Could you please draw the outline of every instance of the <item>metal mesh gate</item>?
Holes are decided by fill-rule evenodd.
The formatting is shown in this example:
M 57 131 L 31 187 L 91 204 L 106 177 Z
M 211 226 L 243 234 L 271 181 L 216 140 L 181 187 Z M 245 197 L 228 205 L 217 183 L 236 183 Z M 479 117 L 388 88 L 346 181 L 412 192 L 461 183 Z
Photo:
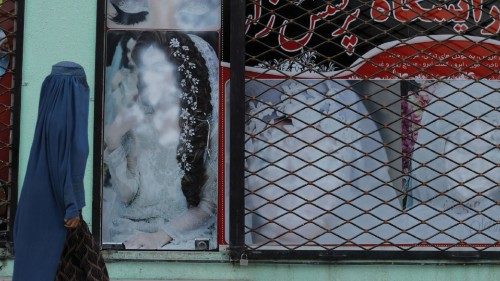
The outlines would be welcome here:
M 17 198 L 17 164 L 18 150 L 17 146 L 19 133 L 19 109 L 20 101 L 19 97 L 21 81 L 21 74 L 20 70 L 21 64 L 22 40 L 22 20 L 24 1 L 13 1 L 5 0 L 0 2 L 0 247 L 11 241 L 11 232 Z
M 365 0 L 316 1 L 246 0 L 245 54 L 244 223 L 244 230 L 239 237 L 243 242 L 243 255 L 254 257 L 298 257 L 311 254 L 338 253 L 363 253 L 370 257 L 375 253 L 391 252 L 393 257 L 410 256 L 412 252 L 425 252 L 434 256 L 454 252 L 456 256 L 491 257 L 499 250 L 500 182 L 499 80 L 500 76 L 499 1 L 439 1 Z

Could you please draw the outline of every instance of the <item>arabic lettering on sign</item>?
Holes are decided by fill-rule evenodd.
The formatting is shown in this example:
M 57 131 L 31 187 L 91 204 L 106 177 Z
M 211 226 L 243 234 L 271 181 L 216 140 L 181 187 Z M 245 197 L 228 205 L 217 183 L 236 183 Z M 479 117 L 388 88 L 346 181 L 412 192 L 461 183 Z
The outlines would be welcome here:
M 376 73 L 377 78 L 387 79 L 410 78 L 440 79 L 444 77 L 460 78 L 464 75 L 469 78 L 474 79 L 487 79 L 496 80 L 500 79 L 500 75 L 497 71 L 500 65 L 500 57 L 498 54 L 499 47 L 493 44 L 485 43 L 478 45 L 473 42 L 460 41 L 451 39 L 451 43 L 457 53 L 455 54 L 449 52 L 450 48 L 447 44 L 436 44 L 436 42 L 425 42 L 413 44 L 411 48 L 402 45 L 392 48 L 390 52 L 383 52 L 370 58 L 370 63 L 361 65 L 355 72 L 356 76 L 365 79 L 373 78 L 373 73 Z
M 393 0 L 392 5 L 386 0 L 373 0 L 370 13 L 373 20 L 377 22 L 385 22 L 392 16 L 398 21 L 402 23 L 412 22 L 418 20 L 425 22 L 455 22 L 454 30 L 459 33 L 464 33 L 468 28 L 467 24 L 462 24 L 467 21 L 471 15 L 476 24 L 480 21 L 483 15 L 483 0 L 472 0 L 470 3 L 464 0 L 459 0 L 457 4 L 444 4 L 439 6 L 433 5 L 429 8 L 424 8 L 421 4 L 425 1 L 421 0 Z M 498 6 L 492 6 L 488 14 L 492 21 L 479 32 L 484 35 L 491 35 L 498 34 L 500 30 L 500 14 Z
M 478 24 L 481 20 L 485 20 L 485 26 L 480 29 L 480 35 L 495 35 L 500 33 L 500 8 L 495 4 L 488 8 L 483 6 L 485 0 L 459 0 L 453 4 L 432 5 L 426 0 L 372 0 L 369 11 L 369 19 L 377 23 L 382 23 L 391 19 L 401 23 L 410 23 L 418 21 L 429 23 L 453 23 L 453 30 L 461 35 L 470 29 L 470 24 Z M 281 0 L 253 0 L 253 13 L 247 16 L 246 25 L 246 34 L 253 25 L 257 30 L 254 38 L 264 38 L 271 35 L 271 31 L 278 31 L 278 37 L 279 47 L 286 52 L 292 52 L 301 51 L 308 44 L 315 33 L 315 29 L 323 22 L 330 22 L 333 18 L 344 17 L 343 22 L 338 28 L 334 28 L 330 34 L 331 38 L 341 37 L 340 43 L 348 55 L 352 55 L 355 47 L 360 40 L 356 35 L 351 33 L 350 26 L 357 21 L 361 21 L 359 8 L 347 11 L 350 0 L 340 0 L 338 4 L 328 2 L 323 9 L 309 16 L 309 22 L 303 35 L 297 38 L 287 35 L 287 31 L 294 20 L 284 18 L 280 24 L 277 19 L 283 17 L 278 10 L 266 8 L 264 13 L 264 1 L 269 2 L 273 7 L 279 4 Z M 262 19 L 267 16 L 267 20 Z
M 286 36 L 286 31 L 289 21 L 285 19 L 279 30 L 279 35 L 278 40 L 281 48 L 288 52 L 293 52 L 298 51 L 305 47 L 310 41 L 313 35 L 318 22 L 322 20 L 326 20 L 331 17 L 344 10 L 349 3 L 349 0 L 342 0 L 338 5 L 326 5 L 324 11 L 313 14 L 310 15 L 308 30 L 301 38 L 295 39 L 291 39 Z M 253 15 L 248 15 L 246 22 L 246 32 L 248 33 L 251 25 L 257 25 L 262 15 L 262 0 L 254 0 L 254 4 Z M 357 10 L 347 16 L 341 27 L 332 32 L 332 37 L 337 37 L 348 32 L 348 26 L 358 18 L 360 11 L 358 8 Z M 255 38 L 263 38 L 269 35 L 276 23 L 276 15 L 272 14 L 262 29 L 255 34 Z M 356 36 L 352 35 L 345 35 L 342 40 L 342 46 L 351 54 L 358 40 Z M 277 5 L 279 0 L 269 0 L 270 4 Z

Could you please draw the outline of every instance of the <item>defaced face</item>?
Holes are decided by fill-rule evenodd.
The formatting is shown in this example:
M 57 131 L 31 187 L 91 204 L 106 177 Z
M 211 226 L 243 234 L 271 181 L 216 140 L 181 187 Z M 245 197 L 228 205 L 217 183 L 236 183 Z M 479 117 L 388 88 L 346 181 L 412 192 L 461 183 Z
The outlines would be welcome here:
M 140 93 L 140 99 L 143 104 L 155 108 L 161 105 L 163 106 L 167 106 L 172 103 L 177 103 L 177 96 L 176 77 L 173 64 L 167 60 L 166 54 L 159 48 L 153 45 L 151 45 L 144 50 L 140 55 L 140 60 L 138 68 L 142 90 Z
M 180 112 L 179 103 L 179 90 L 177 86 L 177 78 L 174 65 L 168 59 L 164 51 L 160 48 L 154 45 L 150 45 L 139 54 L 138 71 L 141 87 L 139 93 L 139 102 L 143 105 L 152 109 L 154 113 L 152 117 L 152 124 L 159 134 L 159 142 L 163 145 L 167 145 L 178 141 L 179 137 L 179 129 L 178 120 Z

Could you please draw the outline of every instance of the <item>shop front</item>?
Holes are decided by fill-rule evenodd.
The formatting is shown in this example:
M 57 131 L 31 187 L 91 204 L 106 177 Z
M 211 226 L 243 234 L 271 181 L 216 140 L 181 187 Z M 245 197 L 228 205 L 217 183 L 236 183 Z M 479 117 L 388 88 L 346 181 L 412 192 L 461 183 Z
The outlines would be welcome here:
M 0 51 L 9 54 L 2 80 L 4 113 L 5 139 L 0 131 L 1 182 L 2 252 L 0 279 L 12 276 L 12 227 L 17 195 L 24 176 L 36 118 L 39 88 L 51 65 L 62 60 L 76 61 L 85 67 L 91 89 L 91 118 L 89 128 L 91 151 L 85 178 L 87 203 L 84 213 L 103 252 L 112 280 L 469 280 L 493 280 L 499 277 L 500 223 L 499 190 L 500 98 L 500 7 L 497 1 L 481 0 L 439 2 L 387 0 L 292 1 L 278 0 L 227 1 L 223 0 L 60 1 L 0 1 L 2 16 L 11 16 L 1 26 L 7 40 Z

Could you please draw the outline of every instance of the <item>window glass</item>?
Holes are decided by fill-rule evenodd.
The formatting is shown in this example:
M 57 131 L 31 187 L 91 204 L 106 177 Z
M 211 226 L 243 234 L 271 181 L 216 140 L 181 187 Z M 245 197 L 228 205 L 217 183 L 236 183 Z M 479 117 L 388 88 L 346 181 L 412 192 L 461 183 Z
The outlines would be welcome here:
M 108 0 L 106 7 L 105 63 L 102 113 L 102 169 L 99 175 L 101 179 L 101 238 L 105 247 L 118 247 L 123 249 L 206 250 L 217 249 L 217 231 L 219 84 L 221 11 L 221 1 L 182 1 L 160 0 L 122 1 Z

